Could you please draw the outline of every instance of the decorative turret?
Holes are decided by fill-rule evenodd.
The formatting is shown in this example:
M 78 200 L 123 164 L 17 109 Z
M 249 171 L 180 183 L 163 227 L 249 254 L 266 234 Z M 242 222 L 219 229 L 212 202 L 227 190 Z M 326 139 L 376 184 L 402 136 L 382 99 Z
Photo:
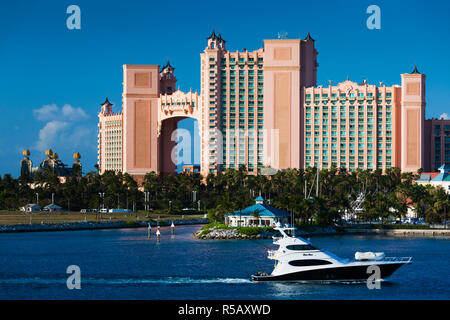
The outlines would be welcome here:
M 211 40 L 216 40 L 216 38 L 217 38 L 214 30 L 213 28 L 212 34 L 206 39 Z
M 208 42 L 207 50 L 208 49 L 225 49 L 225 43 L 226 41 L 222 38 L 221 34 L 216 35 L 214 29 L 211 35 L 207 38 Z
M 418 65 L 415 65 L 414 70 L 410 73 L 413 74 L 422 74 L 418 71 L 417 66 Z
M 173 73 L 175 69 L 175 68 L 171 66 L 170 61 L 168 60 L 166 65 L 162 67 L 161 73 L 162 72 Z
M 108 99 L 108 97 L 106 97 L 105 102 L 104 101 L 101 105 L 101 113 L 105 114 L 106 115 L 112 115 L 113 113 L 112 108 L 113 104 L 110 103 Z
M 75 176 L 81 176 L 82 171 L 81 167 L 82 168 L 80 160 L 81 159 L 81 155 L 79 152 L 75 152 L 73 156 L 74 160 L 74 162 L 72 166 L 72 175 Z
M 174 74 L 174 72 L 175 68 L 171 65 L 169 60 L 168 60 L 166 65 L 162 67 L 162 68 L 160 72 L 161 88 L 161 94 L 172 94 L 175 90 L 177 80 Z
M 303 40 L 308 41 L 313 41 L 314 42 L 315 41 L 311 36 L 309 31 L 307 35 L 307 37 Z
M 39 167 L 32 167 L 33 162 L 29 159 L 30 153 L 30 149 L 24 149 L 22 153 L 24 157 L 20 163 L 21 178 L 28 182 L 33 182 L 35 174 L 39 172 L 46 174 L 48 169 L 54 174 L 59 177 L 81 176 L 82 171 L 81 170 L 82 166 L 80 160 L 82 155 L 78 152 L 74 153 L 73 157 L 75 161 L 74 162 L 72 168 L 68 166 L 61 161 L 57 152 L 55 152 L 51 149 L 47 149 L 45 152 L 46 158 L 41 162 Z
M 264 199 L 260 194 L 255 200 L 255 204 L 264 204 L 265 200 Z
M 21 160 L 20 166 L 21 170 L 21 176 L 26 178 L 27 180 L 30 178 L 32 170 L 32 162 L 29 158 L 30 154 L 30 150 L 28 149 L 24 149 L 22 155 L 23 153 L 24 158 L 25 159 Z
M 51 158 L 53 156 L 53 152 L 52 149 L 46 149 L 45 154 L 48 158 Z
M 221 34 L 219 34 L 217 39 L 219 39 L 217 40 L 221 43 L 223 43 L 223 46 L 225 44 L 226 40 L 224 40 L 221 36 Z

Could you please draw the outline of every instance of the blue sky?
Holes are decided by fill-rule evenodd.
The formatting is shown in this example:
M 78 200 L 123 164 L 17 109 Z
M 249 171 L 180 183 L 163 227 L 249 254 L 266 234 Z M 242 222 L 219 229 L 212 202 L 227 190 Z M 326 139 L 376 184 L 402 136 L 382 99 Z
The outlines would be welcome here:
M 253 50 L 261 47 L 264 39 L 276 38 L 279 31 L 286 31 L 288 38 L 304 38 L 309 30 L 319 52 L 318 84 L 327 85 L 329 79 L 336 83 L 347 79 L 359 82 L 366 78 L 369 83 L 376 84 L 382 81 L 387 85 L 400 84 L 400 74 L 411 72 L 416 62 L 419 70 L 427 75 L 427 118 L 438 117 L 443 113 L 450 114 L 450 58 L 450 21 L 448 17 L 450 3 L 439 1 L 275 1 L 169 1 L 63 1 L 17 1 L 0 2 L 0 123 L 2 130 L 0 137 L 0 173 L 18 175 L 22 148 L 29 148 L 35 166 L 43 159 L 44 150 L 49 147 L 58 152 L 64 162 L 71 164 L 73 151 L 81 152 L 85 172 L 93 170 L 96 159 L 96 147 L 97 113 L 107 94 L 116 111 L 121 110 L 122 64 L 164 64 L 169 57 L 182 90 L 200 90 L 200 53 L 206 45 L 206 38 L 214 27 L 227 41 L 227 48 L 231 50 Z M 70 30 L 66 28 L 67 6 L 77 4 L 81 10 L 81 30 Z M 368 30 L 366 8 L 374 3 L 381 8 L 381 30 Z

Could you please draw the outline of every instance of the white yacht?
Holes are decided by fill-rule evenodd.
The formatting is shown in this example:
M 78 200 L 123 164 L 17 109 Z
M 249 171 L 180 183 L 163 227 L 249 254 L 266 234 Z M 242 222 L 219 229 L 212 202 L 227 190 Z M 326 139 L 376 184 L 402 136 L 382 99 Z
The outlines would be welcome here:
M 299 281 L 320 280 L 324 281 L 367 280 L 374 272 L 368 272 L 370 266 L 379 266 L 382 280 L 387 278 L 402 265 L 411 263 L 412 257 L 385 257 L 383 252 L 355 252 L 355 260 L 351 261 L 346 259 L 342 259 L 333 254 L 315 247 L 309 242 L 301 238 L 288 235 L 288 233 L 295 232 L 295 228 L 278 227 L 274 229 L 281 233 L 281 237 L 273 237 L 274 241 L 273 243 L 279 246 L 278 250 L 268 250 L 268 258 L 276 261 L 274 270 L 269 274 L 260 272 L 256 275 L 252 275 L 253 281 Z

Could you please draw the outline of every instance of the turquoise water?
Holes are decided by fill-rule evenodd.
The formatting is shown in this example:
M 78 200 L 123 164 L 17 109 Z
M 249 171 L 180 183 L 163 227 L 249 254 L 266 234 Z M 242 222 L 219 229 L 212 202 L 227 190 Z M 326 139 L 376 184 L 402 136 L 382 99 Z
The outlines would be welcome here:
M 294 299 L 298 300 L 313 299 L 450 299 L 449 267 L 450 263 L 450 240 L 433 238 L 406 238 L 382 236 L 328 236 L 310 238 L 313 244 L 345 258 L 352 258 L 355 251 L 384 251 L 387 256 L 413 256 L 413 264 L 401 267 L 388 281 L 381 282 L 381 290 L 369 290 L 365 284 L 351 283 L 326 284 L 312 283 L 252 283 L 249 276 L 260 270 L 270 272 L 273 267 L 273 261 L 267 259 L 265 247 L 273 247 L 271 240 L 195 240 L 192 235 L 200 226 L 177 226 L 175 236 L 171 237 L 169 228 L 162 228 L 161 242 L 157 243 L 155 238 L 148 240 L 146 228 L 136 229 L 0 234 L 0 299 Z M 81 271 L 81 290 L 68 290 L 66 284 L 67 277 L 66 270 L 69 265 L 78 265 Z

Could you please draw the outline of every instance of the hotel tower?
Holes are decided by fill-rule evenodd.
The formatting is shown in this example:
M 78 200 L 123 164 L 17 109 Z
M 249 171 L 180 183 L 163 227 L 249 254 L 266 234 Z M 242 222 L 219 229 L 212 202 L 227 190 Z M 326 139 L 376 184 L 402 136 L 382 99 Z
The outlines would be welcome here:
M 207 46 L 201 54 L 201 93 L 176 90 L 175 68 L 168 62 L 164 65 L 123 65 L 123 105 L 121 113 L 114 113 L 108 99 L 103 103 L 99 114 L 98 163 L 101 172 L 108 170 L 127 172 L 138 179 L 150 171 L 165 173 L 174 172 L 179 151 L 177 125 L 180 120 L 190 118 L 197 120 L 200 139 L 200 171 L 203 175 L 245 165 L 251 174 L 264 167 L 279 169 L 318 166 L 325 169 L 334 166 L 353 171 L 358 168 L 368 170 L 384 169 L 396 166 L 403 171 L 432 170 L 439 162 L 450 163 L 450 120 L 425 120 L 425 76 L 416 69 L 401 75 L 401 85 L 387 86 L 383 84 L 356 83 L 348 79 L 335 85 L 317 86 L 317 52 L 314 40 L 309 33 L 305 39 L 286 39 L 264 40 L 264 47 L 254 51 L 229 51 L 222 36 L 213 32 L 207 39 Z

